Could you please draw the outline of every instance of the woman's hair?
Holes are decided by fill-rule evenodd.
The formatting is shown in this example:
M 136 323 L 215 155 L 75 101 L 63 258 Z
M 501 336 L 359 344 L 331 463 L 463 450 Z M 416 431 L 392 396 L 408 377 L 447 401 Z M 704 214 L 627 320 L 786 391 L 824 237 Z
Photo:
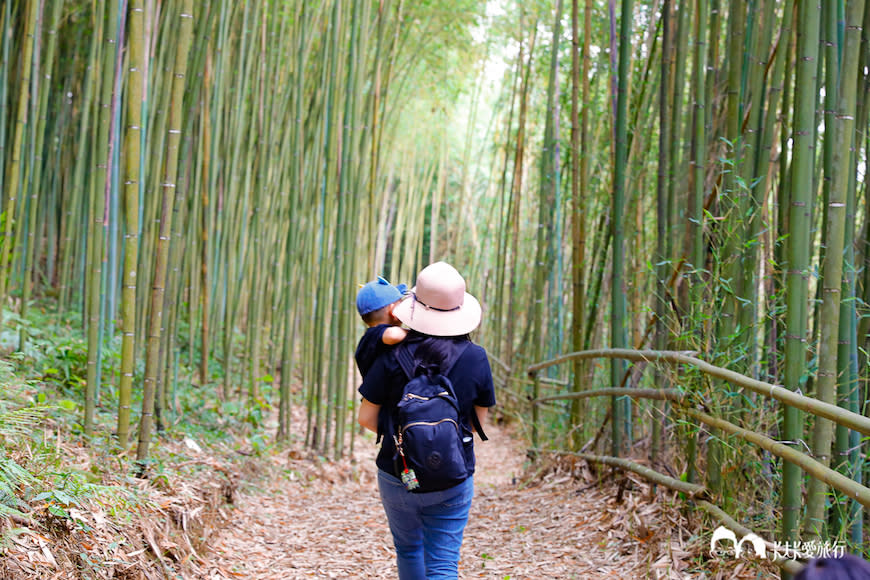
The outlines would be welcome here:
M 414 354 L 415 364 L 415 374 L 423 374 L 432 375 L 441 373 L 448 363 L 448 359 L 452 353 L 454 343 L 468 340 L 468 334 L 454 337 L 436 337 L 420 333 L 412 330 L 410 339 L 421 341 Z
M 870 563 L 856 556 L 850 554 L 837 558 L 821 558 L 812 560 L 795 576 L 795 580 L 870 580 Z

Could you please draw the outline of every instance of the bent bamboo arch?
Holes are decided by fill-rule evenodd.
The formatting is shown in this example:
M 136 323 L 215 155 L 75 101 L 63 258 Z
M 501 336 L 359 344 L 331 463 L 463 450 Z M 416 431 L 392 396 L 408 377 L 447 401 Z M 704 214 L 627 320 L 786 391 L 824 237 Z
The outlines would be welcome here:
M 833 421 L 870 437 L 870 419 L 832 404 L 826 403 L 787 389 L 781 386 L 751 378 L 725 368 L 716 366 L 695 356 L 693 351 L 669 351 L 618 349 L 598 349 L 569 353 L 528 367 L 527 372 L 533 380 L 540 370 L 575 360 L 598 358 L 616 358 L 640 362 L 664 362 L 672 364 L 685 364 L 690 365 L 709 375 L 748 389 L 756 393 L 779 401 L 793 407 Z

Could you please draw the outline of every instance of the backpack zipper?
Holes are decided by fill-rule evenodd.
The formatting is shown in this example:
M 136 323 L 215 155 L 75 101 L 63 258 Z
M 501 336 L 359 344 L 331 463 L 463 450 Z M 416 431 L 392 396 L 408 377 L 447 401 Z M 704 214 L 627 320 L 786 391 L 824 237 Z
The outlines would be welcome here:
M 404 394 L 403 399 L 414 399 L 418 400 L 427 401 L 437 397 L 448 396 L 449 394 L 446 390 L 436 394 L 435 397 L 426 397 L 422 396 L 412 393 L 408 393 Z
M 453 423 L 456 428 L 459 429 L 458 423 L 452 419 L 448 418 L 445 418 L 438 421 L 430 422 L 420 421 L 409 423 L 402 427 L 400 434 L 412 427 L 423 425 L 429 426 L 433 426 L 438 425 L 442 423 L 447 422 Z

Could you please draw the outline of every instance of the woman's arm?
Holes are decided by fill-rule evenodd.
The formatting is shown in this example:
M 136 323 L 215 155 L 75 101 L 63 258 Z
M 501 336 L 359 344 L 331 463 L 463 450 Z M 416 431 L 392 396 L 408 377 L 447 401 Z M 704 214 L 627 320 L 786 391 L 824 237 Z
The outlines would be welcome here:
M 474 410 L 477 416 L 479 424 L 480 424 L 481 428 L 484 428 L 484 423 L 488 415 L 488 407 L 483 407 L 475 405 Z
M 379 411 L 381 406 L 372 403 L 363 397 L 359 410 L 358 417 L 358 423 L 363 427 L 373 432 L 377 433 L 378 429 L 378 421 Z

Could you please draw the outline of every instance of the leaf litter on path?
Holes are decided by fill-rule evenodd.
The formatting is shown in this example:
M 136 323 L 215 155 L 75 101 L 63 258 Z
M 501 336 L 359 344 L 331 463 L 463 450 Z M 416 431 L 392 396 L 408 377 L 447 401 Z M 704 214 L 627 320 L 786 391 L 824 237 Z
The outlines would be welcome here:
M 672 493 L 652 487 L 638 476 L 618 474 L 598 480 L 585 463 L 557 463 L 536 471 L 537 479 L 523 483 L 526 459 L 524 448 L 505 429 L 495 425 L 487 428 L 491 440 L 477 443 L 476 493 L 462 549 L 459 578 L 528 579 L 618 579 L 765 578 L 767 573 L 741 562 L 707 562 L 708 536 L 694 530 L 700 522 L 688 523 Z M 265 489 L 243 492 L 227 527 L 215 540 L 201 577 L 217 580 L 234 578 L 271 579 L 334 578 L 380 579 L 397 577 L 392 542 L 378 494 L 374 461 L 376 450 L 372 437 L 358 437 L 353 457 L 330 463 L 292 451 L 275 460 L 279 477 L 272 478 Z

